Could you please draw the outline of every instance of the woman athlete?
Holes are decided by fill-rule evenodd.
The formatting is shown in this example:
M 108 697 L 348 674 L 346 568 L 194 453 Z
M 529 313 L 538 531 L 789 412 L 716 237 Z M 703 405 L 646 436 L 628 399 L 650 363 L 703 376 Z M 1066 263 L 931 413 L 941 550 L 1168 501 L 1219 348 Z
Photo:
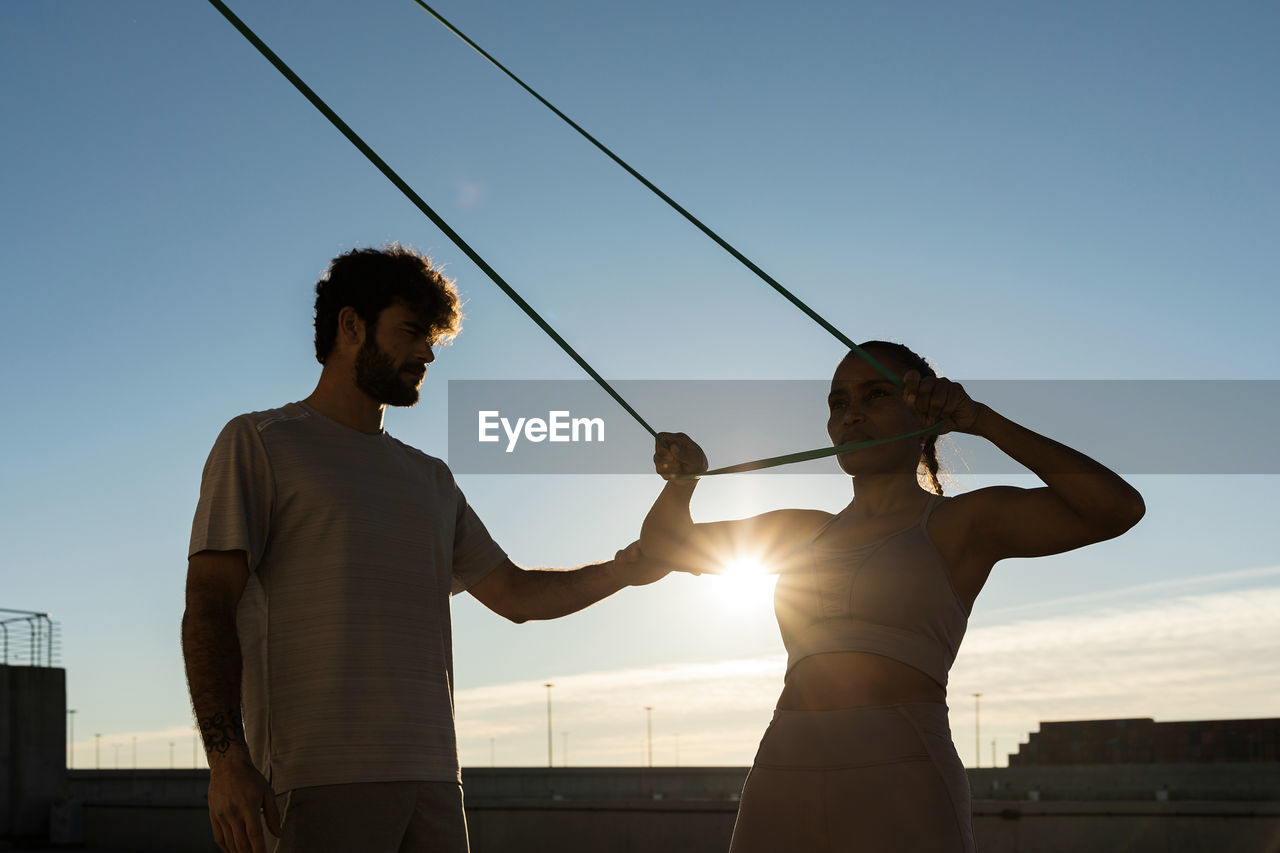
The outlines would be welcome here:
M 945 499 L 938 481 L 936 436 L 895 441 L 838 455 L 840 468 L 853 478 L 854 500 L 838 513 L 787 508 L 742 520 L 693 524 L 688 506 L 697 481 L 672 477 L 707 470 L 702 449 L 685 435 L 664 433 L 653 458 L 658 471 L 668 482 L 644 522 L 640 547 L 646 555 L 694 572 L 716 572 L 734 556 L 751 553 L 779 575 L 774 608 L 788 657 L 784 686 L 743 790 L 730 853 L 974 851 L 968 781 L 951 739 L 945 702 L 947 677 L 966 627 L 968 615 L 994 564 L 1004 558 L 1052 555 L 1118 536 L 1137 523 L 1146 511 L 1140 494 L 1115 473 L 1078 452 L 1028 430 L 969 397 L 960 384 L 941 378 L 923 359 L 901 344 L 871 341 L 860 347 L 904 381 L 900 390 L 855 351 L 840 361 L 830 385 L 828 432 L 835 445 L 901 436 L 946 418 L 940 432 L 953 431 L 983 437 L 1042 479 L 1042 488 L 988 487 Z

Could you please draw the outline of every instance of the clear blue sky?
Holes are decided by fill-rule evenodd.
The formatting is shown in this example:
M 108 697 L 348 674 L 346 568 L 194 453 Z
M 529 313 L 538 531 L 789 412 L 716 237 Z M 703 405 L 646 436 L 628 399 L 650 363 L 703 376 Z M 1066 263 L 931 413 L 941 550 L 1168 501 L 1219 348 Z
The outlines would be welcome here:
M 1272 3 L 895 4 L 706 2 L 439 2 L 441 12 L 853 337 L 902 339 L 959 379 L 1276 379 L 1280 204 L 1279 9 Z M 229 417 L 305 397 L 318 374 L 311 352 L 311 288 L 332 255 L 397 239 L 444 261 L 468 300 L 465 331 L 431 368 L 421 406 L 388 415 L 391 433 L 444 457 L 446 384 L 451 379 L 579 378 L 579 370 L 280 77 L 208 4 L 15 4 L 0 35 L 0 222 L 6 314 L 0 443 L 1 606 L 50 611 L 61 623 L 80 767 L 92 762 L 92 732 L 111 745 L 139 737 L 139 763 L 164 764 L 189 721 L 178 643 L 186 544 L 203 457 Z M 641 379 L 826 378 L 841 348 L 408 1 L 280 3 L 232 6 L 607 377 Z M 957 741 L 972 758 L 970 692 L 984 692 L 983 733 L 1007 753 L 1040 720 L 1083 716 L 1232 717 L 1276 714 L 1275 627 L 1258 609 L 1280 598 L 1276 475 L 1137 477 L 1150 507 L 1146 521 L 1123 539 L 1059 558 L 999 566 L 977 610 L 952 683 Z M 464 596 L 454 606 L 463 760 L 517 764 L 545 762 L 542 681 L 556 681 L 557 717 L 574 761 L 603 764 L 640 761 L 644 705 L 654 705 L 655 760 L 697 763 L 748 763 L 781 681 L 767 588 L 732 606 L 715 578 L 675 578 L 554 624 L 508 626 Z M 658 483 L 646 477 L 469 476 L 461 484 L 499 541 L 523 564 L 570 565 L 602 558 L 633 539 Z M 694 510 L 707 519 L 786 506 L 842 507 L 849 483 L 834 476 L 750 476 L 705 484 Z M 1202 658 L 1198 682 L 1176 672 L 1192 652 Z

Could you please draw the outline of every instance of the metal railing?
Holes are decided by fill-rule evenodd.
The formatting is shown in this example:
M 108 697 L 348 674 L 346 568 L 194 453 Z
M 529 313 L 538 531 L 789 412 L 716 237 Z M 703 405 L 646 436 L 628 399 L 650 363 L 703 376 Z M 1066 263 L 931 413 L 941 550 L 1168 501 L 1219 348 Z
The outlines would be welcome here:
M 57 663 L 60 652 L 59 626 L 46 613 L 0 608 L 0 665 L 23 665 L 41 667 L 52 667 Z

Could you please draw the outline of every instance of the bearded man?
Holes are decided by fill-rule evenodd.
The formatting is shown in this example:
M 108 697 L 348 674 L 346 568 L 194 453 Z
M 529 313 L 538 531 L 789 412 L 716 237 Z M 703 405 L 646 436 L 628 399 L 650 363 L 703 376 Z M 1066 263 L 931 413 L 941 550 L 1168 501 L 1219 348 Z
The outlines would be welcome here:
M 445 463 L 391 437 L 382 427 L 385 406 L 413 406 L 436 346 L 458 333 L 461 317 L 456 287 L 417 252 L 395 245 L 349 252 L 335 259 L 316 287 L 315 345 L 322 372 L 314 392 L 303 401 L 233 418 L 221 432 L 206 462 L 190 543 L 182 642 L 191 697 L 210 766 L 209 808 L 214 838 L 227 853 L 278 851 L 466 851 L 468 847 L 453 715 L 450 598 L 465 589 L 495 613 L 516 622 L 557 617 L 579 610 L 627 586 L 651 583 L 667 572 L 641 559 L 636 545 L 619 552 L 613 560 L 572 570 L 527 570 L 512 564 L 470 507 Z

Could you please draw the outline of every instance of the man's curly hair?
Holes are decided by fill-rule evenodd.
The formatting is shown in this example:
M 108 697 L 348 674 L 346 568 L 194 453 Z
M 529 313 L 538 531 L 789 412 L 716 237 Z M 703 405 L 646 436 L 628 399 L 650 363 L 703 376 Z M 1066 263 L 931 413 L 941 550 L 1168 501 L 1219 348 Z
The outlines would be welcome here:
M 433 266 L 429 258 L 396 242 L 377 249 L 369 248 L 353 250 L 335 258 L 316 286 L 315 317 L 315 347 L 317 360 L 323 365 L 332 351 L 337 337 L 338 314 L 345 307 L 351 306 L 369 329 L 375 329 L 380 312 L 395 303 L 403 303 L 417 314 L 421 323 L 431 331 L 434 343 L 445 343 L 460 331 L 462 318 L 461 303 L 454 283 Z

